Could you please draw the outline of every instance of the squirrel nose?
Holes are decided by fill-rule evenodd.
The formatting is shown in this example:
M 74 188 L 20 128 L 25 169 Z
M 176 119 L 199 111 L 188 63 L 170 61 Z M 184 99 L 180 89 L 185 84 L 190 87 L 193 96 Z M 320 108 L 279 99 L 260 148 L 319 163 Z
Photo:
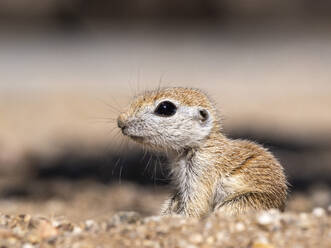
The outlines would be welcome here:
M 126 123 L 125 123 L 123 115 L 122 114 L 118 117 L 117 122 L 118 127 L 122 129 L 122 130 L 126 127 Z

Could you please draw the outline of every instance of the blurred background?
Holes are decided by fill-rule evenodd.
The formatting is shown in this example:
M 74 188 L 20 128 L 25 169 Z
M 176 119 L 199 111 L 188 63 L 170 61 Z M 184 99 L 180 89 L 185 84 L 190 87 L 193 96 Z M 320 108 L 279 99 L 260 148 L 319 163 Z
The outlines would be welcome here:
M 331 81 L 331 2 L 304 0 L 297 1 L 257 0 L 246 1 L 214 0 L 151 1 L 105 0 L 87 1 L 83 0 L 1 0 L 0 5 L 0 212 L 24 212 L 51 215 L 67 215 L 75 219 L 95 218 L 121 210 L 134 210 L 146 215 L 156 214 L 169 191 L 166 160 L 161 154 L 146 153 L 121 135 L 114 122 L 117 116 L 129 103 L 132 96 L 144 90 L 164 86 L 185 86 L 201 88 L 208 92 L 217 103 L 223 118 L 224 133 L 233 138 L 248 138 L 268 147 L 283 164 L 292 186 L 288 209 L 295 211 L 307 211 L 316 206 L 328 206 L 331 202 Z

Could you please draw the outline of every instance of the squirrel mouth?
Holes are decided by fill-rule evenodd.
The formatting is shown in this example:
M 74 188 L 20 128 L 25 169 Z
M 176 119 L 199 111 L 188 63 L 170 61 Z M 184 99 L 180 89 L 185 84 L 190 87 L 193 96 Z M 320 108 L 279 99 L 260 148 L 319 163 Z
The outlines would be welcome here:
M 144 140 L 144 138 L 140 136 L 130 135 L 128 136 L 135 141 L 142 143 Z

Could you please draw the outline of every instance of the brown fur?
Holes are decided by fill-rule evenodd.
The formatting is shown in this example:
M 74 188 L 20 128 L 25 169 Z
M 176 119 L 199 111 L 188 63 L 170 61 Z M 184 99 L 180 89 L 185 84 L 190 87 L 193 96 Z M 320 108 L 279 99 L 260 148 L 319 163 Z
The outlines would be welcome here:
M 145 106 L 153 105 L 158 99 L 171 99 L 177 101 L 183 106 L 193 107 L 197 106 L 208 110 L 213 119 L 213 125 L 209 134 L 198 146 L 176 150 L 172 156 L 172 168 L 174 172 L 173 178 L 175 187 L 173 196 L 166 202 L 162 214 L 181 214 L 187 216 L 203 217 L 216 210 L 229 214 L 239 214 L 251 211 L 275 208 L 283 210 L 285 206 L 287 191 L 287 183 L 282 167 L 271 153 L 256 143 L 244 140 L 232 140 L 222 135 L 219 117 L 214 106 L 207 96 L 201 90 L 185 88 L 167 88 L 154 91 L 149 91 L 137 97 L 131 105 L 128 111 L 120 115 L 119 119 L 120 123 L 127 123 L 129 118 L 134 119 L 137 112 Z M 183 169 L 179 169 L 182 163 L 186 164 Z

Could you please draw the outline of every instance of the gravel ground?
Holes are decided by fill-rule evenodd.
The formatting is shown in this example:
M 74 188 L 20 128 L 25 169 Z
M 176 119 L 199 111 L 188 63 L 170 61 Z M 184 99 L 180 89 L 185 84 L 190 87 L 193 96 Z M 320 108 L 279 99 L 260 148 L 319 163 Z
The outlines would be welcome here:
M 327 211 L 321 208 L 315 208 L 312 213 L 295 213 L 287 212 L 282 214 L 275 210 L 233 218 L 225 217 L 220 214 L 216 214 L 204 220 L 188 219 L 179 216 L 169 217 L 154 216 L 143 218 L 135 212 L 120 212 L 106 219 L 99 221 L 95 221 L 91 219 L 80 222 L 72 222 L 65 218 L 47 218 L 21 214 L 22 215 L 0 215 L 0 240 L 1 247 L 21 247 L 25 248 L 40 247 L 187 247 L 191 248 L 198 247 L 244 247 L 261 248 L 284 247 L 330 247 L 331 241 L 331 209 Z
M 312 189 L 306 192 L 292 194 L 289 201 L 287 210 L 283 213 L 274 210 L 236 217 L 227 217 L 217 213 L 203 220 L 189 219 L 177 216 L 169 217 L 161 217 L 157 215 L 160 205 L 168 195 L 168 191 L 164 188 L 155 186 L 147 188 L 131 184 L 113 185 L 109 186 L 88 182 L 67 183 L 63 182 L 45 182 L 27 186 L 28 196 L 0 197 L 0 247 L 21 247 L 25 248 L 42 247 L 178 247 L 230 247 L 265 248 L 288 247 L 302 248 L 307 247 L 331 247 L 331 210 L 330 189 L 321 187 Z M 42 191 L 48 191 L 44 196 Z

